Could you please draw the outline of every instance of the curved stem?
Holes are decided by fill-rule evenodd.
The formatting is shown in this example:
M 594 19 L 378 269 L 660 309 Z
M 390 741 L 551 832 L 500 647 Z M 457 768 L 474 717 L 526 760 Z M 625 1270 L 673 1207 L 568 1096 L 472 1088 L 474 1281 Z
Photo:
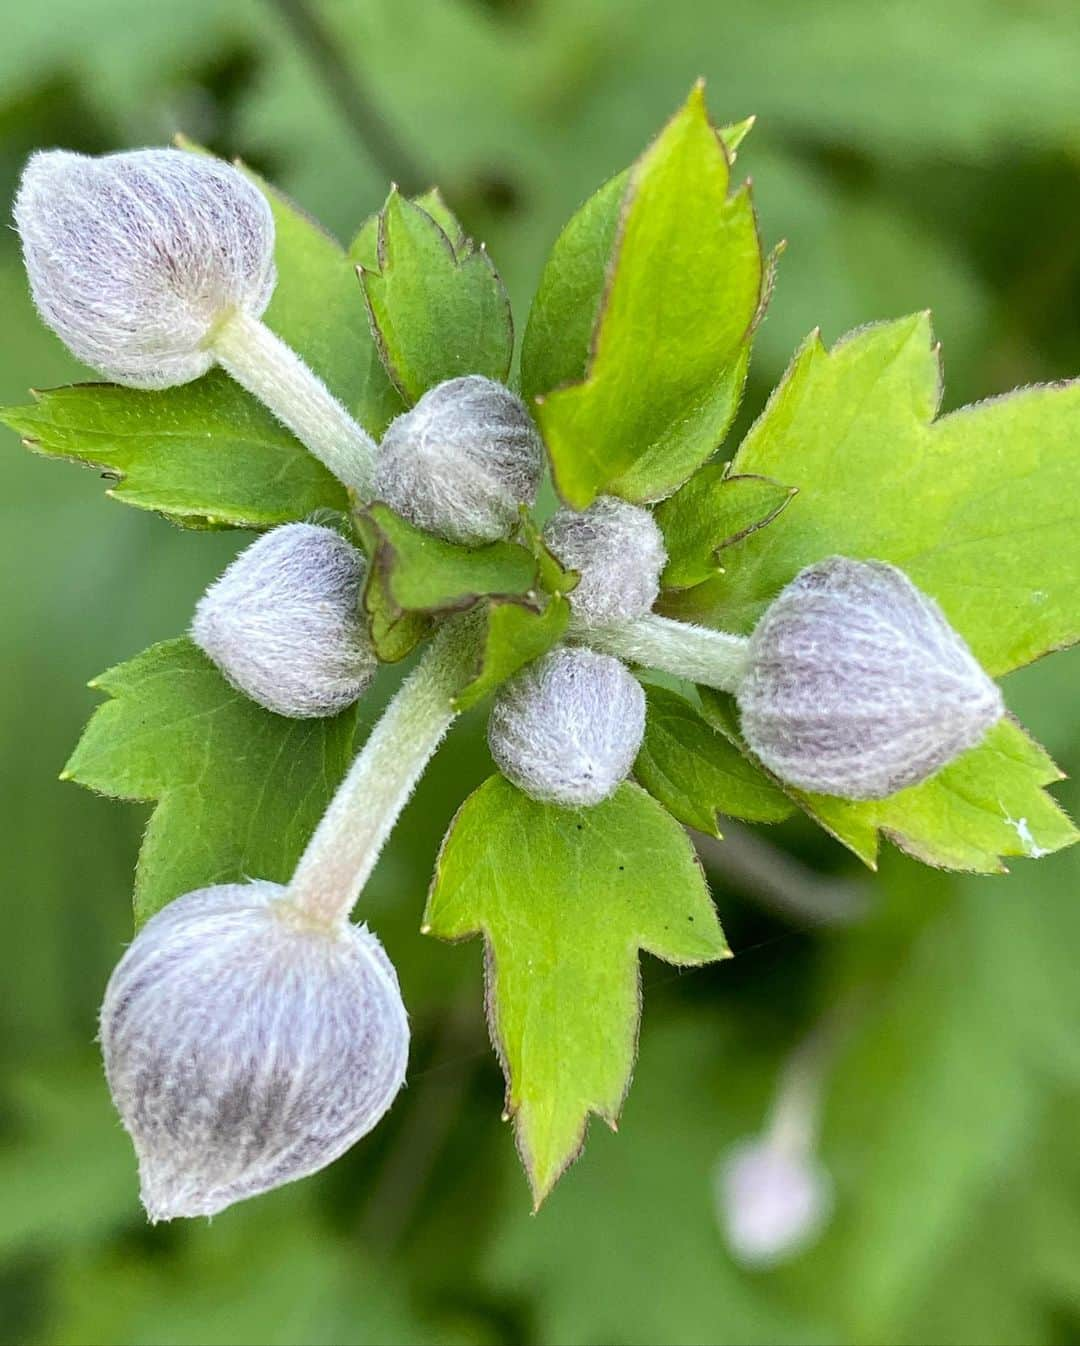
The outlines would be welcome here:
M 375 450 L 374 442 L 320 379 L 288 345 L 260 320 L 238 310 L 215 332 L 210 348 L 218 361 L 233 378 L 263 403 L 341 482 L 365 498 L 370 492 Z
M 308 916 L 326 924 L 346 919 L 376 862 L 384 844 L 421 775 L 457 713 L 450 702 L 470 661 L 476 658 L 474 627 L 466 615 L 446 621 L 380 718 L 337 791 L 298 864 L 289 886 L 289 898 Z
M 740 681 L 746 663 L 747 638 L 650 614 L 621 623 L 602 626 L 572 626 L 573 636 L 596 649 L 638 664 L 725 691 L 735 691 Z

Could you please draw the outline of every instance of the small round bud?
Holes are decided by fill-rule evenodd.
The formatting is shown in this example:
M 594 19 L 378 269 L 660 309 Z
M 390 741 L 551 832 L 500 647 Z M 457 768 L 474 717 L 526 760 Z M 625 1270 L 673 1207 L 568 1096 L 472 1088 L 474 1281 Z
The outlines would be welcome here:
M 806 1247 L 820 1231 L 832 1210 L 831 1184 L 827 1173 L 807 1154 L 791 1153 L 773 1142 L 754 1139 L 738 1143 L 716 1169 L 716 1194 L 718 1213 L 730 1250 L 741 1263 L 763 1267 L 784 1260 Z
M 631 769 L 642 740 L 645 723 L 645 696 L 639 683 L 617 659 L 582 647 L 560 647 L 537 659 L 503 686 L 495 699 L 489 719 L 488 738 L 491 753 L 502 774 L 532 798 L 568 807 L 596 805 L 612 794 Z
M 582 513 L 567 509 L 558 510 L 545 527 L 542 537 L 561 564 L 580 573 L 580 580 L 569 596 L 575 618 L 582 624 L 594 626 L 625 621 L 644 615 L 651 609 L 659 593 L 660 577 L 667 558 L 661 531 L 649 511 L 614 497 L 601 496 Z
M 449 380 L 427 391 L 412 409 L 396 418 L 386 431 L 376 459 L 373 494 L 418 527 L 460 544 L 481 544 L 509 536 L 518 524 L 520 504 L 532 505 L 542 476 L 543 454 L 541 440 L 522 401 L 506 387 L 486 377 L 472 375 Z
M 391 1105 L 404 1080 L 410 1033 L 394 970 L 374 934 L 349 922 L 317 926 L 289 901 L 285 887 L 262 881 L 209 887 L 182 896 L 147 922 L 110 978 L 101 1013 L 101 1040 L 110 1091 L 138 1155 L 143 1203 L 152 1221 L 211 1214 L 323 1168 L 374 1127 Z
M 359 610 L 360 590 L 366 566 L 362 555 L 332 528 L 295 522 L 271 530 L 241 552 L 198 603 L 191 630 L 193 640 L 236 687 L 264 707 L 280 715 L 301 718 L 329 716 L 341 712 L 359 698 L 373 678 L 378 664 Z
M 273 219 L 265 197 L 236 168 L 211 158 L 174 149 L 148 149 L 94 158 L 59 150 L 35 153 L 24 170 L 14 209 L 34 301 L 42 317 L 79 359 L 119 383 L 142 388 L 161 388 L 186 383 L 206 373 L 215 360 L 206 347 L 216 325 L 237 309 L 259 317 L 268 303 L 275 284 Z
M 743 732 L 751 749 L 776 776 L 802 789 L 856 799 L 882 798 L 924 780 L 978 742 L 1005 711 L 1000 693 L 932 599 L 920 592 L 902 572 L 889 564 L 834 557 L 804 569 L 771 604 L 750 639 L 746 667 L 737 695 Z

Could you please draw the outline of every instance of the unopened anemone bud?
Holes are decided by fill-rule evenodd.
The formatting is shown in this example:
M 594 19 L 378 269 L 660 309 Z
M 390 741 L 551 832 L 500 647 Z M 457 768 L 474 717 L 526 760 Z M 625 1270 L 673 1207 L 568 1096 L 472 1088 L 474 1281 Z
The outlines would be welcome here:
M 585 648 L 559 647 L 534 661 L 503 686 L 494 701 L 489 720 L 488 739 L 494 762 L 509 780 L 532 798 L 567 807 L 592 806 L 609 797 L 630 771 L 641 744 L 645 723 L 645 696 L 639 683 L 618 659 Z
M 308 1175 L 330 1163 L 374 1127 L 391 1105 L 404 1080 L 410 1032 L 394 969 L 374 934 L 345 920 L 321 925 L 306 917 L 278 884 L 261 881 L 204 888 L 179 898 L 147 922 L 110 978 L 101 1013 L 101 1040 L 110 1092 L 137 1152 L 143 1202 L 152 1221 L 213 1214 L 236 1202 Z
M 805 568 L 775 599 L 751 636 L 743 677 L 737 692 L 743 734 L 754 753 L 780 778 L 802 789 L 855 799 L 881 798 L 923 781 L 980 740 L 1005 712 L 1000 692 L 936 604 L 893 565 L 835 557 Z
M 593 627 L 639 618 L 651 609 L 659 593 L 660 575 L 668 559 L 660 529 L 649 511 L 614 497 L 600 496 L 586 511 L 559 510 L 544 528 L 543 539 L 562 565 L 579 573 L 579 581 L 569 596 L 574 616 L 579 624 Z
M 360 591 L 366 565 L 360 552 L 331 528 L 296 522 L 269 531 L 244 550 L 199 600 L 191 630 L 192 638 L 235 686 L 261 705 L 278 714 L 300 718 L 330 716 L 345 709 L 360 697 L 374 676 L 378 664 L 360 613 Z
M 392 421 L 377 452 L 373 494 L 415 525 L 459 544 L 476 545 L 508 537 L 518 524 L 520 506 L 534 503 L 542 474 L 543 452 L 539 435 L 521 399 L 500 383 L 477 374 L 448 380 L 427 391 L 413 408 Z
M 115 382 L 141 388 L 160 388 L 186 383 L 204 374 L 215 361 L 207 346 L 217 326 L 238 309 L 258 318 L 266 307 L 275 284 L 273 219 L 266 198 L 236 168 L 209 157 L 175 149 L 146 149 L 95 158 L 58 150 L 35 153 L 24 170 L 14 209 L 34 301 L 43 318 L 78 358 Z
M 810 1153 L 781 1146 L 769 1138 L 742 1141 L 721 1160 L 716 1173 L 717 1212 L 729 1247 L 738 1261 L 751 1266 L 769 1266 L 796 1254 L 812 1242 L 825 1223 L 832 1209 L 832 1186 L 827 1173 Z

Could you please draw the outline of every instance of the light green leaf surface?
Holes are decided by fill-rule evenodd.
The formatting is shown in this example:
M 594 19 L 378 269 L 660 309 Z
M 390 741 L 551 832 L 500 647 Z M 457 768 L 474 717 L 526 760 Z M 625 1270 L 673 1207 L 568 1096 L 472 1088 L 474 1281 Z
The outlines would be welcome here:
M 425 930 L 452 941 L 483 933 L 487 950 L 487 1000 L 491 1030 L 507 1077 L 507 1113 L 514 1118 L 519 1150 L 538 1206 L 582 1147 L 589 1115 L 594 1112 L 615 1127 L 635 1058 L 640 1004 L 638 950 L 680 965 L 698 964 L 725 957 L 728 951 L 701 871 L 682 828 L 637 786 L 624 783 L 608 801 L 587 810 L 563 810 L 531 800 L 498 775 L 489 779 L 462 806 L 444 842 L 425 915 Z
M 203 886 L 255 878 L 286 882 L 348 764 L 352 753 L 355 710 L 330 719 L 294 720 L 271 714 L 229 686 L 211 662 L 186 638 L 161 643 L 97 678 L 92 685 L 112 698 L 96 710 L 62 775 L 111 797 L 156 802 L 139 855 L 134 898 L 136 921 L 141 923 L 174 898 Z
M 753 475 L 731 475 L 727 464 L 707 464 L 656 510 L 656 519 L 663 533 L 668 559 L 662 578 L 663 587 L 681 589 L 702 583 L 723 570 L 722 550 L 770 523 L 790 502 L 798 490 L 765 477 Z
M 485 605 L 484 620 L 486 624 L 482 650 L 475 670 L 470 679 L 454 698 L 454 706 L 462 712 L 478 703 L 524 666 L 554 646 L 566 631 L 570 617 L 570 604 L 562 595 L 551 595 L 545 602 L 508 598 L 490 598 Z
M 634 767 L 635 777 L 681 822 L 719 838 L 718 815 L 722 814 L 751 821 L 769 823 L 781 821 L 795 810 L 785 793 L 714 727 L 705 721 L 685 698 L 663 687 L 647 686 L 647 715 L 645 736 Z
M 392 190 L 379 218 L 377 269 L 363 268 L 362 283 L 385 368 L 406 401 L 414 402 L 428 389 L 448 379 L 467 374 L 481 374 L 504 382 L 509 373 L 513 347 L 513 329 L 508 296 L 486 250 L 450 240 L 437 221 L 418 205 Z M 439 212 L 444 223 L 451 221 L 444 205 Z
M 733 417 L 745 377 L 751 331 L 761 298 L 762 258 L 748 189 L 729 195 L 730 170 L 724 144 L 708 120 L 702 86 L 696 86 L 687 102 L 633 167 L 624 192 L 615 178 L 571 222 L 555 249 L 537 297 L 522 381 L 535 402 L 561 496 L 575 507 L 584 508 L 603 490 L 639 501 L 661 498 L 676 488 L 716 449 Z M 554 372 L 578 376 L 586 313 L 597 313 L 590 335 L 584 382 L 543 387 Z M 549 354 L 546 347 L 567 340 L 564 355 Z M 616 200 L 621 204 L 616 229 L 611 228 Z M 568 332 L 564 315 L 577 310 Z

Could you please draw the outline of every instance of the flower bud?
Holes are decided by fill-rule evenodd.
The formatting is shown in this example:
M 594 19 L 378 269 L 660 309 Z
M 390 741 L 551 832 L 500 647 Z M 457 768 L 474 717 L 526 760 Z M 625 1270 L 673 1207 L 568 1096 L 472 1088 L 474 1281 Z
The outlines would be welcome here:
M 268 303 L 275 284 L 273 219 L 266 199 L 237 169 L 212 158 L 172 149 L 148 149 L 93 158 L 60 150 L 35 153 L 24 170 L 14 209 L 33 297 L 43 319 L 79 359 L 119 383 L 142 388 L 160 388 L 186 383 L 204 374 L 215 361 L 206 347 L 216 325 L 238 309 L 259 317 Z
M 575 617 L 582 624 L 594 626 L 625 621 L 644 615 L 651 609 L 659 593 L 660 577 L 667 558 L 661 531 L 649 511 L 614 497 L 601 496 L 582 513 L 565 508 L 557 512 L 544 528 L 543 537 L 550 550 L 563 565 L 580 573 L 578 584 L 568 596 Z
M 715 1176 L 718 1214 L 732 1254 L 743 1264 L 763 1266 L 784 1260 L 807 1246 L 819 1232 L 832 1210 L 831 1185 L 827 1174 L 809 1154 L 791 1152 L 768 1140 L 743 1140 L 722 1161 Z
M 530 797 L 566 807 L 593 806 L 610 796 L 631 769 L 642 740 L 645 723 L 645 696 L 639 683 L 616 658 L 580 647 L 560 647 L 535 660 L 500 689 L 489 716 L 488 739 L 492 757 L 504 775 Z
M 300 718 L 328 716 L 341 712 L 359 698 L 374 676 L 378 664 L 358 608 L 365 565 L 362 555 L 332 528 L 296 522 L 269 531 L 244 550 L 199 600 L 191 630 L 192 638 L 236 687 L 261 705 L 278 714 Z
M 110 979 L 101 1013 L 101 1040 L 111 1095 L 137 1151 L 143 1202 L 151 1221 L 214 1214 L 232 1204 L 320 1170 L 372 1129 L 389 1108 L 404 1080 L 410 1032 L 394 969 L 374 934 L 344 921 L 329 926 L 312 923 L 288 898 L 285 887 L 260 881 L 208 887 L 182 896 L 151 919 L 132 943 Z
M 979 741 L 1004 712 L 1001 694 L 933 600 L 919 591 L 902 572 L 889 564 L 834 557 L 804 569 L 771 604 L 750 639 L 746 667 L 737 695 L 743 732 L 751 749 L 776 776 L 802 789 L 856 799 L 881 798 L 924 780 Z
M 474 375 L 449 380 L 427 391 L 412 409 L 396 418 L 386 431 L 376 459 L 373 494 L 418 527 L 460 544 L 475 545 L 509 536 L 518 525 L 520 505 L 534 503 L 542 474 L 543 456 L 541 440 L 522 401 L 506 387 L 486 377 Z

